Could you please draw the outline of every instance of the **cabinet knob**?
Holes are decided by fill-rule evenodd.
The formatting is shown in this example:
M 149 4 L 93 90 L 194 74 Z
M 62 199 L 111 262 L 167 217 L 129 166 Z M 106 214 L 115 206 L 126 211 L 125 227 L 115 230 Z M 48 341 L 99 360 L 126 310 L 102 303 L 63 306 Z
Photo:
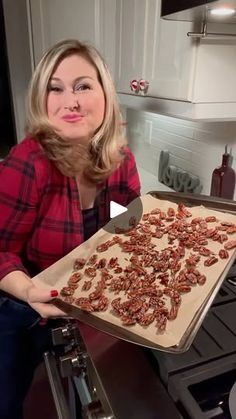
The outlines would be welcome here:
M 137 94 L 139 92 L 140 88 L 140 86 L 138 80 L 134 79 L 130 82 L 130 85 L 131 91 Z
M 149 86 L 149 82 L 148 81 L 144 79 L 140 79 L 139 81 L 140 91 L 144 94 L 146 94 L 148 90 Z

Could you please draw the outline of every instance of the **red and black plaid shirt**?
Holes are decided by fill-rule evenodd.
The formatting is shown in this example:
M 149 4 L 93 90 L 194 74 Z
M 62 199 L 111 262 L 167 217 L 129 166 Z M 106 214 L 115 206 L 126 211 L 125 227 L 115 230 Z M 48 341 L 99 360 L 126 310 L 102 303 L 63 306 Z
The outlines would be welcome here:
M 31 138 L 27 138 L 13 148 L 7 157 L 0 165 L 0 279 L 14 270 L 23 270 L 32 277 L 58 260 L 84 241 L 83 220 L 79 199 L 79 194 L 75 179 L 62 175 L 52 162 L 48 160 L 38 142 Z M 97 186 L 99 191 L 98 226 L 100 228 L 109 221 L 109 207 L 110 199 L 125 206 L 140 194 L 140 183 L 134 158 L 131 152 L 127 149 L 125 158 L 120 167 L 104 183 Z

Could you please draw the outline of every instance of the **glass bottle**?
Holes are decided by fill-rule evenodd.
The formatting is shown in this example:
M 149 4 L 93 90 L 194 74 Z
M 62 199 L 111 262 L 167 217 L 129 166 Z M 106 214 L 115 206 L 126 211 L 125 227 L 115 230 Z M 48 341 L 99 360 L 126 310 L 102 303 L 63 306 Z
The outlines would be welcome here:
M 228 153 L 227 148 L 227 144 L 225 147 L 225 152 L 222 157 L 222 163 L 220 167 L 216 168 L 213 172 L 212 176 L 211 189 L 210 195 L 213 196 L 220 197 L 228 199 L 233 199 L 234 195 L 235 183 L 235 172 L 230 165 L 232 157 L 230 153 Z

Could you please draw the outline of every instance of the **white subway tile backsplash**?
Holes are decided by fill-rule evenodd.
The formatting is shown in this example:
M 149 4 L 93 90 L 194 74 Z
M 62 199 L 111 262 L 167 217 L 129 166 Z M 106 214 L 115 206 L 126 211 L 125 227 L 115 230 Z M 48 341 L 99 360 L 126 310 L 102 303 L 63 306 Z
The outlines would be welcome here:
M 170 164 L 178 166 L 199 177 L 203 186 L 202 193 L 206 194 L 210 193 L 211 178 L 214 168 L 221 165 L 222 155 L 226 144 L 231 148 L 234 158 L 232 166 L 236 172 L 236 122 L 202 122 L 188 121 L 156 114 L 129 109 L 126 109 L 126 118 L 128 123 L 127 130 L 127 135 L 129 144 L 135 155 L 139 167 L 143 169 L 147 175 L 149 172 L 152 176 L 157 176 L 159 157 L 161 150 L 168 150 L 170 154 Z M 236 190 L 234 198 L 236 200 Z
M 152 121 L 151 121 L 147 119 L 146 121 L 145 119 L 144 132 L 144 137 L 147 144 L 152 144 Z
M 157 128 L 171 134 L 172 133 L 176 135 L 178 135 L 178 134 L 183 137 L 189 138 L 193 138 L 194 131 L 193 127 L 185 124 L 181 125 L 180 123 L 166 121 L 165 119 L 159 120 L 156 117 L 157 123 L 154 125 L 156 125 L 156 129 Z M 179 121 L 181 120 L 176 120 Z

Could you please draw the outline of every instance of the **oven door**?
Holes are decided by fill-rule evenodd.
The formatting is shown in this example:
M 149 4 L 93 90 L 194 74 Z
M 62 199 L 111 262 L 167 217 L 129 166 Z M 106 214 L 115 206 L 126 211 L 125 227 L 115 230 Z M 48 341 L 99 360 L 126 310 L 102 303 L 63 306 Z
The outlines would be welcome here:
M 72 355 L 68 354 L 62 357 L 57 358 L 53 352 L 46 352 L 44 355 L 44 360 L 48 378 L 50 385 L 58 419 L 76 419 L 80 418 L 87 419 L 110 419 L 114 418 L 109 404 L 101 387 L 95 370 L 92 363 L 88 357 L 86 360 L 86 368 L 84 368 L 84 362 L 85 356 L 83 356 L 83 368 L 81 368 L 81 361 L 74 354 Z M 62 381 L 62 377 L 66 377 L 67 381 L 66 389 Z

